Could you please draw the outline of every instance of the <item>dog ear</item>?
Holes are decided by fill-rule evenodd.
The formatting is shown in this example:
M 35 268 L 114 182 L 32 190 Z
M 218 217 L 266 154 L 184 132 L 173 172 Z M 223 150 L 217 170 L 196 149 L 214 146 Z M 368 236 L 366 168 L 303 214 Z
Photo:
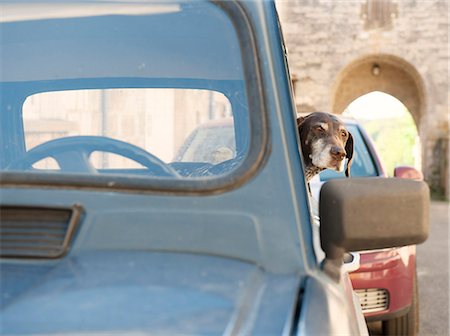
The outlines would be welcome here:
M 347 166 L 345 172 L 346 177 L 350 177 L 350 170 L 353 158 L 354 148 L 354 143 L 352 134 L 349 131 L 348 135 L 349 137 L 348 138 L 345 146 L 346 156 L 348 159 Z
M 305 117 L 298 117 L 297 120 L 297 127 L 300 127 L 303 122 L 305 119 Z
M 297 120 L 297 126 L 300 138 L 302 145 L 304 144 L 305 139 L 304 122 L 306 118 L 307 117 L 298 117 Z

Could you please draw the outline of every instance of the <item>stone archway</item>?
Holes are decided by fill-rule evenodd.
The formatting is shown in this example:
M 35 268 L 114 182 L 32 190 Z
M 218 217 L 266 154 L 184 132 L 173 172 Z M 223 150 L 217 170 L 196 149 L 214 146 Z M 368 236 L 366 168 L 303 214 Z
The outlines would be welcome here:
M 350 103 L 357 98 L 370 92 L 379 91 L 389 94 L 400 100 L 408 109 L 412 115 L 420 134 L 421 124 L 426 107 L 423 82 L 417 71 L 412 65 L 400 58 L 392 55 L 370 55 L 359 59 L 353 62 L 343 69 L 337 77 L 331 93 L 331 106 L 333 113 L 341 114 Z
M 423 81 L 415 68 L 410 64 L 404 60 L 396 56 L 390 55 L 372 55 L 360 58 L 351 63 L 342 70 L 337 77 L 331 93 L 331 108 L 334 114 L 341 114 L 352 101 L 368 93 L 375 91 L 380 91 L 390 95 L 401 101 L 407 108 L 411 114 L 416 125 L 422 146 L 421 151 L 422 170 L 427 179 L 430 174 L 430 167 L 426 164 L 429 153 L 427 153 L 427 145 L 428 136 L 426 128 L 426 106 Z

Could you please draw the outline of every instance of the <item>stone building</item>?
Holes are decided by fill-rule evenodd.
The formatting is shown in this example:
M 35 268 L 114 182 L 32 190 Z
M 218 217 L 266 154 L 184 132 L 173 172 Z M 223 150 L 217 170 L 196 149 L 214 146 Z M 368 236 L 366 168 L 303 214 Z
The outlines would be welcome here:
M 356 98 L 373 91 L 381 91 L 396 97 L 408 108 L 416 124 L 422 145 L 422 170 L 427 181 L 434 190 L 449 195 L 449 113 L 448 100 L 450 96 L 449 81 L 449 3 L 445 0 L 278 0 L 277 5 L 287 47 L 291 74 L 293 78 L 298 112 L 329 111 L 339 114 Z

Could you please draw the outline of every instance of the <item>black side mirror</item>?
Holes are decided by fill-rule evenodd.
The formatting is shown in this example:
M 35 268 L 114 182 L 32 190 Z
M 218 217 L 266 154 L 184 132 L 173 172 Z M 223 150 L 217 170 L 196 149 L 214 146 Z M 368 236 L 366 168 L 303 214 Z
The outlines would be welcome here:
M 417 244 L 424 242 L 428 238 L 429 224 L 429 188 L 425 182 L 406 179 L 390 178 L 351 178 L 353 179 L 332 180 L 324 184 L 321 190 L 319 206 L 321 245 L 326 255 L 326 262 L 332 261 L 339 268 L 345 252 L 377 249 Z

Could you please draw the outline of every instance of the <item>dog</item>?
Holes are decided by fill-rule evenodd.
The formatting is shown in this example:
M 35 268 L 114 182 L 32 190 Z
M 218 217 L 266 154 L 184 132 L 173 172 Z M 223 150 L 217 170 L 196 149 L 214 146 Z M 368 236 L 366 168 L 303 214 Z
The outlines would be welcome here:
M 306 180 L 308 184 L 313 177 L 326 169 L 331 169 L 340 172 L 344 172 L 345 162 L 345 158 L 349 159 L 345 171 L 346 178 L 350 176 L 350 169 L 353 159 L 354 143 L 352 134 L 347 130 L 342 122 L 336 116 L 323 112 L 314 112 L 306 116 L 297 118 L 297 125 L 301 143 L 302 153 L 305 165 Z

